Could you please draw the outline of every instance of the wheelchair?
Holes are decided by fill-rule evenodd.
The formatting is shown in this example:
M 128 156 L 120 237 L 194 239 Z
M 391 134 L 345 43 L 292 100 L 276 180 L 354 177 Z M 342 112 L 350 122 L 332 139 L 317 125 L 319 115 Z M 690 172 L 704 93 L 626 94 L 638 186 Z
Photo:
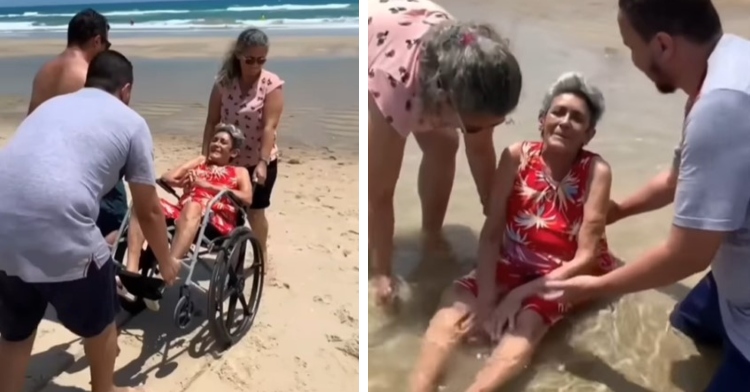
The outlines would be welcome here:
M 265 266 L 265 258 L 260 243 L 246 224 L 247 216 L 242 203 L 232 192 L 222 191 L 209 201 L 191 250 L 182 261 L 184 267 L 188 268 L 187 278 L 180 282 L 178 302 L 174 308 L 173 319 L 177 328 L 184 330 L 192 324 L 195 314 L 195 304 L 191 296 L 190 285 L 207 293 L 207 316 L 210 329 L 219 347 L 226 349 L 238 342 L 251 328 L 259 308 L 263 289 Z M 140 260 L 140 276 L 124 271 L 128 229 L 132 208 L 132 204 L 121 226 L 112 251 L 113 257 L 122 267 L 118 274 L 125 288 L 137 298 L 133 301 L 120 297 L 121 307 L 131 314 L 138 314 L 146 308 L 141 289 L 131 291 L 129 287 L 147 287 L 154 299 L 160 299 L 164 289 L 164 282 L 154 276 L 158 273 L 158 263 L 149 246 L 142 252 Z M 237 226 L 227 235 L 222 235 L 211 225 L 212 206 L 223 197 L 228 198 L 236 207 L 238 218 Z M 208 290 L 194 282 L 195 268 L 199 264 L 211 273 Z M 157 184 L 173 196 L 179 199 L 178 192 L 160 179 Z M 252 272 L 251 287 L 247 299 L 244 293 L 248 272 Z M 168 237 L 171 241 L 175 234 L 176 226 L 168 220 Z M 250 267 L 245 269 L 246 261 L 251 261 Z M 241 308 L 238 313 L 238 302 Z

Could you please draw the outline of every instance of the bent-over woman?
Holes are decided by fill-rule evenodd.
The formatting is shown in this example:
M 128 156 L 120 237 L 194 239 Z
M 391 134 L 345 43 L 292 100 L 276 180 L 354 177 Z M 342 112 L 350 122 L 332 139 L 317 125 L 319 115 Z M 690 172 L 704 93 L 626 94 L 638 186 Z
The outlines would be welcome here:
M 422 209 L 422 228 L 427 244 L 439 242 L 454 179 L 460 129 L 464 136 L 466 154 L 482 206 L 487 206 L 496 159 L 492 138 L 493 131 L 518 104 L 522 81 L 520 68 L 504 39 L 489 25 L 455 20 L 445 9 L 428 0 L 369 1 L 368 36 L 368 117 L 368 172 L 369 244 L 373 265 L 373 280 L 379 305 L 389 305 L 394 297 L 395 291 L 392 267 L 394 224 L 394 192 L 401 168 L 407 136 L 413 132 L 422 153 L 418 185 Z

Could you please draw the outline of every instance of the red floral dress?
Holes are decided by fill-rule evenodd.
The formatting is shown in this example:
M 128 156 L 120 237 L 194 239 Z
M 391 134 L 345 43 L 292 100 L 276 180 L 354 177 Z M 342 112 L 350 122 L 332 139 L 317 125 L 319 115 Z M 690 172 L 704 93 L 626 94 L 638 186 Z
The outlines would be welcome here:
M 218 166 L 203 163 L 193 169 L 195 176 L 208 182 L 215 186 L 232 190 L 238 190 L 238 170 L 245 170 L 235 166 Z M 162 208 L 167 219 L 178 220 L 181 210 L 187 202 L 191 201 L 199 203 L 203 208 L 203 213 L 205 214 L 208 203 L 218 192 L 198 187 L 186 189 L 177 206 L 163 199 L 161 201 Z M 210 221 L 216 230 L 223 235 L 229 234 L 236 226 L 237 216 L 237 212 L 233 203 L 226 198 L 223 198 L 212 205 L 213 214 Z
M 541 157 L 542 142 L 524 142 L 522 146 L 522 156 L 512 193 L 508 201 L 505 239 L 496 270 L 496 283 L 503 293 L 545 275 L 574 258 L 578 247 L 577 238 L 583 219 L 584 204 L 586 200 L 591 164 L 598 155 L 585 150 L 581 151 L 580 156 L 568 174 L 558 183 L 546 175 L 546 165 Z M 524 307 L 536 311 L 550 325 L 556 322 L 569 310 L 567 306 L 537 297 L 529 297 L 524 303 Z M 614 259 L 608 250 L 606 240 L 602 239 L 599 248 L 599 273 L 605 273 L 615 266 Z M 467 276 L 458 280 L 457 284 L 469 289 L 475 296 L 479 293 L 474 271 Z

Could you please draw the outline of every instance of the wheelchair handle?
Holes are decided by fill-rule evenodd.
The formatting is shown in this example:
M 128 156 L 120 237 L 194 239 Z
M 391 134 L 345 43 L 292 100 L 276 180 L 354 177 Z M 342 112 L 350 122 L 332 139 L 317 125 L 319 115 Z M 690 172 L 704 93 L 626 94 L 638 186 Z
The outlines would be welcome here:
M 156 180 L 156 184 L 169 193 L 179 199 L 179 196 L 175 189 L 173 188 L 165 181 L 161 178 L 160 178 Z

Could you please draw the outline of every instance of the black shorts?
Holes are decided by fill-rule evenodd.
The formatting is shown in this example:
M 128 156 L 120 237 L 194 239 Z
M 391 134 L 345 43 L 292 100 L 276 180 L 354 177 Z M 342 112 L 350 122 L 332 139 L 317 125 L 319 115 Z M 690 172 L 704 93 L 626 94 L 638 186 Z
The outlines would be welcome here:
M 114 261 L 109 260 L 100 269 L 94 261 L 89 264 L 86 277 L 78 280 L 54 283 L 27 283 L 16 277 L 7 275 L 0 270 L 0 335 L 7 341 L 23 341 L 32 335 L 44 317 L 48 304 L 52 305 L 56 310 L 57 318 L 63 326 L 73 333 L 83 338 L 95 337 L 101 333 L 114 321 L 119 309 L 119 302 L 116 291 L 116 267 Z
M 128 205 L 124 182 L 120 180 L 111 191 L 105 194 L 100 203 L 100 209 L 96 224 L 103 236 L 105 237 L 111 233 L 119 230 L 124 219 L 127 213 Z
M 277 177 L 277 166 L 278 160 L 274 160 L 267 166 L 267 177 L 264 185 L 254 184 L 252 205 L 250 207 L 251 210 L 259 210 L 268 208 L 270 205 L 271 194 Z M 246 167 L 252 180 L 254 170 L 256 166 L 249 166 L 251 167 Z

